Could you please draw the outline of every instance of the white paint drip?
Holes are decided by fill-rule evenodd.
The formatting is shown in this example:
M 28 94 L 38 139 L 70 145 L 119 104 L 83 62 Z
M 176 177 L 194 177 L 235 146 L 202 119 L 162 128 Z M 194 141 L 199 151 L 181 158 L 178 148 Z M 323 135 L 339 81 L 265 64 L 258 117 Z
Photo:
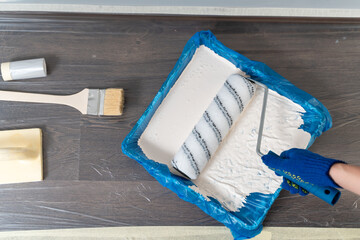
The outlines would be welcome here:
M 197 50 L 192 59 L 162 103 L 159 107 L 139 140 L 139 145 L 148 158 L 167 165 L 172 172 L 176 173 L 171 164 L 172 159 L 208 106 L 227 78 L 232 74 L 242 72 L 231 63 L 204 46 L 200 46 Z M 258 87 L 254 96 L 199 177 L 191 188 L 206 197 L 212 197 L 216 199 L 226 208 L 231 211 L 236 211 L 243 207 L 247 196 L 254 192 L 273 194 L 279 187 L 283 178 L 277 176 L 262 163 L 261 158 L 255 153 L 258 127 L 260 119 L 263 94 L 263 89 Z M 271 150 L 278 154 L 292 147 L 305 148 L 310 140 L 310 134 L 298 128 L 304 123 L 301 117 L 304 110 L 301 106 L 282 96 L 270 90 L 266 115 L 262 145 L 263 152 Z

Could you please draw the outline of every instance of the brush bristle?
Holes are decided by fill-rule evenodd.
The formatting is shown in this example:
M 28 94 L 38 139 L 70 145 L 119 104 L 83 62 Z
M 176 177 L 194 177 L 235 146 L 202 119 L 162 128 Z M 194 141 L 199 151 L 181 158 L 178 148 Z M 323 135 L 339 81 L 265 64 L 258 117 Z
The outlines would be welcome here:
M 104 107 L 103 111 L 103 115 L 108 116 L 117 116 L 122 115 L 123 111 L 124 99 L 124 91 L 123 89 L 115 88 L 105 89 Z

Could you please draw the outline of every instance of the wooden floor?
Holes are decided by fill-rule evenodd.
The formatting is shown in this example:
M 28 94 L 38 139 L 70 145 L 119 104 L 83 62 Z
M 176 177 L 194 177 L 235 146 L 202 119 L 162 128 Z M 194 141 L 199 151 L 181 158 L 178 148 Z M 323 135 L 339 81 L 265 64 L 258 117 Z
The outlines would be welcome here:
M 0 62 L 40 57 L 46 57 L 50 76 L 41 79 L 0 83 L 0 89 L 59 94 L 71 94 L 87 87 L 98 88 L 121 87 L 125 89 L 126 103 L 124 115 L 118 118 L 100 118 L 92 116 L 82 116 L 74 109 L 63 106 L 0 102 L 0 129 L 40 127 L 44 134 L 44 154 L 45 182 L 8 185 L 0 185 L 0 230 L 14 230 L 111 226 L 190 225 L 221 225 L 193 205 L 179 199 L 174 193 L 163 187 L 156 181 L 135 161 L 125 156 L 121 151 L 121 142 L 134 125 L 163 83 L 179 57 L 186 42 L 196 31 L 211 30 L 225 45 L 254 60 L 262 61 L 296 85 L 319 99 L 329 110 L 333 118 L 333 127 L 316 141 L 311 150 L 326 156 L 360 165 L 360 20 L 270 19 L 128 16 L 64 15 L 10 15 L 3 12 L 0 16 Z M 332 207 L 312 196 L 301 197 L 282 192 L 265 219 L 264 226 L 333 227 L 360 227 L 360 197 L 345 191 L 336 206 Z

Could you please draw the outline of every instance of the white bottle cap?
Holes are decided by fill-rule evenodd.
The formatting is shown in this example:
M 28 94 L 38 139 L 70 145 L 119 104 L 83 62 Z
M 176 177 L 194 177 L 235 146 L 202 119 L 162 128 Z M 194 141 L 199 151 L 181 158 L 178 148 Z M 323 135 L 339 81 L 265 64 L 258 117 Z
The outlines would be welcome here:
M 47 74 L 45 59 L 43 58 L 39 58 L 37 59 L 25 60 L 21 61 L 9 62 L 1 63 L 1 72 L 3 80 L 6 81 L 34 78 L 45 77 Z

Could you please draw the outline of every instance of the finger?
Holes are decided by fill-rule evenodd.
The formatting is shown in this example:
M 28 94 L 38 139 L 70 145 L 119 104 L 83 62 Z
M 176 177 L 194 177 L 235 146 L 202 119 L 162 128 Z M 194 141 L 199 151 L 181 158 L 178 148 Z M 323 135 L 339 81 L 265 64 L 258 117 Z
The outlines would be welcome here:
M 316 154 L 313 153 L 305 149 L 294 148 L 289 150 L 288 149 L 287 157 L 290 158 L 304 158 L 308 157 L 312 158 L 321 157 L 320 155 Z
M 270 168 L 276 168 L 281 164 L 282 160 L 281 158 L 274 154 L 268 154 L 263 156 L 262 155 L 262 160 L 266 166 L 267 165 Z
M 290 154 L 293 149 L 288 149 L 290 150 L 283 151 L 280 155 L 281 158 L 285 159 L 289 159 L 290 158 Z
M 308 152 L 307 150 L 297 148 L 294 148 L 287 150 L 281 153 L 280 157 L 285 159 L 289 159 L 294 158 L 300 156 L 302 156 Z
M 293 194 L 295 194 L 299 193 L 300 189 L 299 185 L 295 184 L 296 183 L 291 182 L 290 192 Z
M 284 179 L 282 184 L 281 185 L 282 188 L 290 192 L 291 186 L 291 181 L 286 179 Z
M 309 194 L 310 193 L 306 190 L 300 187 L 300 189 L 299 193 L 301 196 L 305 196 Z

